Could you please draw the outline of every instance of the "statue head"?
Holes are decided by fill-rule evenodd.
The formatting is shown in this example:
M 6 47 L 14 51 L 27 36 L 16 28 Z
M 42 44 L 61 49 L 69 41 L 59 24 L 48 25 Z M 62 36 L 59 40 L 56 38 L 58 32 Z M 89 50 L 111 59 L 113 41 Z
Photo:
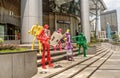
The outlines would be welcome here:
M 49 27 L 48 24 L 45 24 L 44 27 L 46 29 L 50 28 Z
M 62 29 L 60 28 L 56 31 L 59 33 L 63 32 L 62 31 Z
M 69 33 L 70 31 L 71 30 L 67 29 L 66 33 Z

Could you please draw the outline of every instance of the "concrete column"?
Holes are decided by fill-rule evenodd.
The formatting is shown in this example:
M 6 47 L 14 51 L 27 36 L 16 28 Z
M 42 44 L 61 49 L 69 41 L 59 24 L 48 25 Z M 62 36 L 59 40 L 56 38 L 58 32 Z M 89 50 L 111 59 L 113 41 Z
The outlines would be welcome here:
M 33 38 L 33 36 L 29 35 L 28 32 L 33 25 L 37 23 L 40 23 L 38 24 L 42 25 L 42 0 L 21 0 L 21 24 L 22 28 L 21 29 L 21 42 L 24 43 L 28 44 L 32 42 Z
M 97 19 L 98 23 L 98 31 L 101 31 L 101 27 L 100 20 L 100 12 L 101 10 L 99 8 L 98 13 L 98 21 Z
M 82 31 L 86 37 L 87 38 L 87 42 L 90 42 L 90 31 L 89 18 L 89 0 L 80 0 L 81 10 L 81 21 L 82 27 Z
M 101 31 L 100 20 L 100 8 L 99 10 L 100 6 L 100 4 L 97 0 L 96 7 L 96 21 L 95 34 L 96 38 L 98 38 L 98 32 Z

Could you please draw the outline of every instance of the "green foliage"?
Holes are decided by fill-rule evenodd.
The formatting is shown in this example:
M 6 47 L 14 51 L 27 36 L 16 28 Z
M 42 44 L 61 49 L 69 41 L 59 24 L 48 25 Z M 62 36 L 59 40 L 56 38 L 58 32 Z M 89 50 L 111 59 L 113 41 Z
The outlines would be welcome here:
M 99 42 L 104 42 L 104 40 L 103 39 L 99 39 Z
M 1 45 L 4 41 L 1 37 L 0 39 L 0 43 Z
M 26 51 L 28 49 L 24 48 L 20 48 L 18 45 L 14 44 L 1 44 L 5 41 L 1 38 L 0 39 L 0 53 L 6 53 L 15 52 Z
M 91 43 L 96 43 L 100 41 L 94 37 L 91 37 Z
M 0 46 L 0 50 L 8 50 L 6 49 L 13 50 L 19 48 L 18 45 L 12 44 L 1 44 Z
M 4 50 L 0 50 L 0 53 L 8 53 L 17 52 L 26 51 L 28 49 L 24 48 L 17 48 L 19 49 L 9 50 L 11 49 Z
M 14 44 L 0 44 L 0 53 L 8 53 L 15 52 L 26 51 L 28 49 L 24 48 L 20 48 L 18 45 Z
M 112 39 L 115 41 L 119 40 L 119 36 L 117 34 L 113 34 L 115 35 L 112 35 Z

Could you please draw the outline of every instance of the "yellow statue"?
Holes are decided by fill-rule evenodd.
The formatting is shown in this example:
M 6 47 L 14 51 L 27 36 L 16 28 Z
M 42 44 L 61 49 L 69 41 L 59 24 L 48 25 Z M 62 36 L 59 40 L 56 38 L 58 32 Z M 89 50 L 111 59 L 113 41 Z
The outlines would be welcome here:
M 30 29 L 28 33 L 34 36 L 34 38 L 32 42 L 32 47 L 31 47 L 33 51 L 35 43 L 35 41 L 37 37 L 43 28 L 43 26 L 41 26 L 38 24 L 34 25 L 33 25 L 31 29 Z M 40 42 L 40 41 L 37 42 L 39 42 L 38 46 L 39 44 L 39 51 L 41 55 L 41 53 L 42 46 Z

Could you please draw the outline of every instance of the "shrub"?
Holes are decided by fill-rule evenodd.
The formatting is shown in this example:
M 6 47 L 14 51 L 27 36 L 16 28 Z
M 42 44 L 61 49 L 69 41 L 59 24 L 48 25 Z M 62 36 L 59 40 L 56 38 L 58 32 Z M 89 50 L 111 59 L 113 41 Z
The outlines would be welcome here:
M 0 39 L 0 43 L 1 45 L 4 41 L 1 37 Z
M 0 50 L 8 50 L 6 49 L 13 50 L 19 48 L 19 46 L 14 44 L 3 44 L 1 45 L 0 46 Z

